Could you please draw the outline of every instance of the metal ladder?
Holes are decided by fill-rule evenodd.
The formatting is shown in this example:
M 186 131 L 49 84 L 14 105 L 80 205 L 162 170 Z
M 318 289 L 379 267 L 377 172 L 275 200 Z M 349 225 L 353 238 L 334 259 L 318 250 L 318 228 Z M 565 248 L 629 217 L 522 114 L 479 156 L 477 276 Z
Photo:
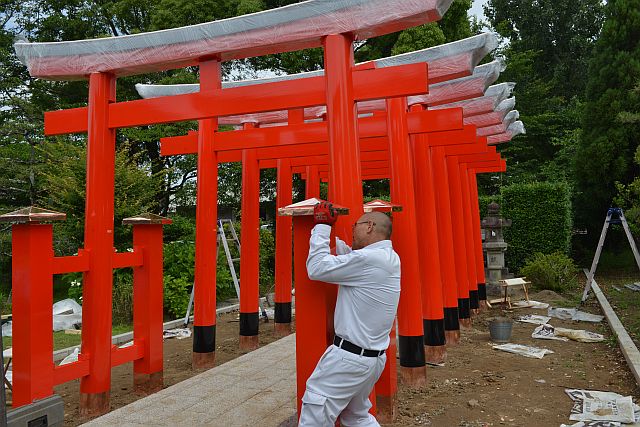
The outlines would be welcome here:
M 587 277 L 587 281 L 585 287 L 582 297 L 582 302 L 586 301 L 594 278 L 595 273 L 601 254 L 608 229 L 610 224 L 622 224 L 630 245 L 637 265 L 640 270 L 640 256 L 622 209 L 618 208 L 610 208 L 607 213 L 594 258 L 589 272 Z
M 237 234 L 232 220 L 228 219 L 218 219 L 216 254 L 216 261 L 218 258 L 221 242 L 225 253 L 228 265 L 232 278 L 238 299 L 240 299 L 240 280 L 237 275 L 234 263 L 240 261 L 240 258 L 233 258 L 230 251 L 229 242 L 230 241 L 234 242 L 239 254 L 240 252 L 240 241 Z M 189 320 L 194 300 L 195 282 L 191 292 L 190 299 L 184 321 L 185 328 L 189 324 Z M 266 311 L 259 299 L 259 305 L 262 317 L 266 321 L 268 321 L 268 317 Z M 226 223 L 229 227 L 231 238 L 227 237 L 224 226 Z

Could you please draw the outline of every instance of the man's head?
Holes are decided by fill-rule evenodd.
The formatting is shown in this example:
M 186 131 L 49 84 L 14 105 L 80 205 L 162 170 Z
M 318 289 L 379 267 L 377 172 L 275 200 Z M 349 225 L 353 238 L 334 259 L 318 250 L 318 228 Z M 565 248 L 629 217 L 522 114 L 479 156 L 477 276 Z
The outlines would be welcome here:
M 353 225 L 353 240 L 352 245 L 354 250 L 359 249 L 382 240 L 389 240 L 392 232 L 392 224 L 390 218 L 382 212 L 371 212 L 363 214 Z

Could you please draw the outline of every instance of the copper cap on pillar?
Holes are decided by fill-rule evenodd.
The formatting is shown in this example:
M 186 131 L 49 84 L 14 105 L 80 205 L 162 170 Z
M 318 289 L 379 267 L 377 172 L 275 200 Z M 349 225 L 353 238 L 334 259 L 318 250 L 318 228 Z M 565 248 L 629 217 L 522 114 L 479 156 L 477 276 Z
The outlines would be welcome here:
M 135 216 L 123 219 L 122 224 L 125 225 L 156 225 L 160 224 L 163 225 L 167 225 L 172 223 L 171 219 L 154 214 L 150 213 L 146 213 Z
M 66 214 L 33 206 L 29 206 L 31 207 L 25 208 L 1 215 L 0 216 L 0 222 L 20 224 L 29 223 L 38 223 L 45 222 L 66 220 Z

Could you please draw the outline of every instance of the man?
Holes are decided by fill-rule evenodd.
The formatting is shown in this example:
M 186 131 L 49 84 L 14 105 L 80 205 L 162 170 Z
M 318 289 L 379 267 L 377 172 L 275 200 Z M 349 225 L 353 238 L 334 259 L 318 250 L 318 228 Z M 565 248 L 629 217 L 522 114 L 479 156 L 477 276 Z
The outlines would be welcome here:
M 353 250 L 337 238 L 337 256 L 331 255 L 329 246 L 331 229 L 338 216 L 330 203 L 323 202 L 315 206 L 314 217 L 316 224 L 311 233 L 309 254 L 306 265 L 310 279 L 339 285 L 334 321 L 335 333 L 334 344 L 326 350 L 307 382 L 298 426 L 332 427 L 340 416 L 341 426 L 379 426 L 375 418 L 367 412 L 372 406 L 368 397 L 385 366 L 389 335 L 396 314 L 400 291 L 400 261 L 392 246 L 390 239 L 392 228 L 390 219 L 384 213 L 374 212 L 364 214 L 353 226 Z

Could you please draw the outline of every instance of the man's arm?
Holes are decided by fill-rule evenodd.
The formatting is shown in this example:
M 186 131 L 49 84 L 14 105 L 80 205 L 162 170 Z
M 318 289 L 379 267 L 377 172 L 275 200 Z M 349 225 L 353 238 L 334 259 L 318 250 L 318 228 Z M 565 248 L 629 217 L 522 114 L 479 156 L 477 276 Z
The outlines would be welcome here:
M 318 224 L 313 229 L 311 235 L 309 253 L 306 264 L 308 275 L 310 279 L 332 283 L 349 285 L 349 282 L 355 282 L 361 280 L 365 263 L 364 257 L 357 250 L 344 255 L 335 256 L 331 255 L 329 246 L 331 229 L 330 225 Z

